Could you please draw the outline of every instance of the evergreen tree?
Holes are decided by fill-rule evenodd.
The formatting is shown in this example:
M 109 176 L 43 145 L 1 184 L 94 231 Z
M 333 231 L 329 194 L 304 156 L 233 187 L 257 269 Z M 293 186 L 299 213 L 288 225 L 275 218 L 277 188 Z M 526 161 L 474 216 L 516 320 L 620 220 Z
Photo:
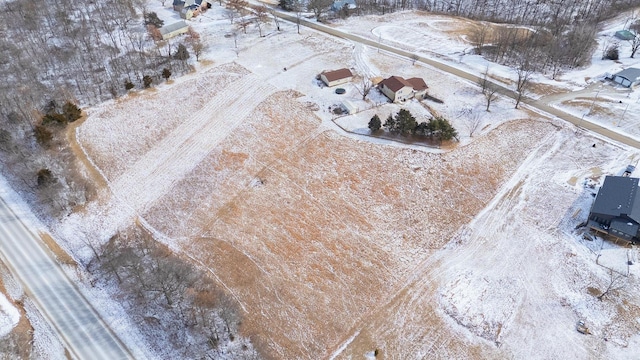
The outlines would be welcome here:
M 414 133 L 417 126 L 417 122 L 414 116 L 407 110 L 402 109 L 395 115 L 395 123 L 399 132 L 404 135 L 411 133 Z
M 81 109 L 77 106 L 69 101 L 67 101 L 63 106 L 62 108 L 63 114 L 66 119 L 68 122 L 72 122 L 80 118 L 81 116 Z
M 372 133 L 377 132 L 381 127 L 381 121 L 378 115 L 376 113 L 370 120 L 368 124 L 368 126 Z
M 172 73 L 171 72 L 168 68 L 164 68 L 162 71 L 162 74 L 161 74 L 164 79 L 167 80 L 171 77 Z
M 124 86 L 127 91 L 132 89 L 134 88 L 134 84 L 129 80 L 125 80 Z
M 34 133 L 36 140 L 40 145 L 44 147 L 48 147 L 51 141 L 53 136 L 52 132 L 42 125 L 36 125 L 34 129 Z
M 174 53 L 174 58 L 178 60 L 186 61 L 190 56 L 188 50 L 184 44 L 179 44 L 178 48 L 175 54 Z
M 147 25 L 152 25 L 158 28 L 160 28 L 164 25 L 164 21 L 159 18 L 155 12 L 151 12 L 149 13 L 145 13 L 144 16 L 144 24 Z
M 392 115 L 390 114 L 383 125 L 384 128 L 388 131 L 392 133 L 398 132 L 397 131 L 397 126 L 396 121 Z
M 153 79 L 148 75 L 144 75 L 143 78 L 143 84 L 145 88 L 149 88 L 151 85 L 153 81 Z
M 429 135 L 441 141 L 446 141 L 451 140 L 455 138 L 457 140 L 458 133 L 453 126 L 445 118 L 438 116 L 430 119 L 427 125 L 427 129 L 429 133 Z

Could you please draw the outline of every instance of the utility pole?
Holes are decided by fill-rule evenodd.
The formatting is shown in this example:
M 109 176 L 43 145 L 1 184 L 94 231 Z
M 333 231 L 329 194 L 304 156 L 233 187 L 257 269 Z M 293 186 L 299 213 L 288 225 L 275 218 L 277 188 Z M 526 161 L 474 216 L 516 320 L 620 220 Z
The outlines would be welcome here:
M 590 115 L 592 111 L 600 91 L 601 90 L 598 90 L 594 98 L 587 114 Z
M 627 104 L 627 105 L 619 121 L 618 122 L 617 127 L 619 127 L 621 122 L 622 122 L 623 119 L 630 104 Z

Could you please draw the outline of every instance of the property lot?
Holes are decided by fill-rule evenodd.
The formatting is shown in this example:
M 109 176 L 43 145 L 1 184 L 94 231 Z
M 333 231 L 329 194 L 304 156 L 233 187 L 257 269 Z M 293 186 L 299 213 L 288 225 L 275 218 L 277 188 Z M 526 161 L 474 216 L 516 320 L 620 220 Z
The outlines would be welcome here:
M 493 112 L 482 113 L 483 127 L 471 138 L 460 109 L 483 109 L 482 98 L 472 84 L 458 81 L 437 71 L 304 29 L 300 36 L 289 23 L 282 33 L 271 32 L 264 38 L 243 37 L 241 50 L 231 62 L 226 55 L 180 80 L 90 110 L 88 120 L 78 128 L 78 141 L 107 181 L 110 191 L 82 212 L 73 214 L 58 227 L 58 234 L 66 239 L 66 248 L 77 257 L 89 256 L 88 243 L 99 245 L 138 219 L 162 242 L 210 271 L 217 284 L 234 298 L 244 313 L 243 328 L 261 350 L 276 358 L 360 358 L 377 348 L 385 359 L 523 357 L 545 348 L 539 357 L 609 357 L 636 343 L 637 292 L 600 303 L 586 288 L 603 288 L 607 270 L 594 264 L 592 253 L 573 230 L 587 215 L 591 197 L 582 180 L 593 176 L 593 181 L 638 157 L 637 153 L 579 133 L 564 123 L 513 108 L 507 100 L 497 100 Z M 347 66 L 369 75 L 422 76 L 433 94 L 446 99 L 443 105 L 428 104 L 432 109 L 450 118 L 461 134 L 462 142 L 436 152 L 347 133 L 336 126 L 329 108 L 341 100 L 331 89 L 319 87 L 314 77 L 321 71 Z M 336 122 L 351 130 L 364 128 L 373 112 L 392 113 L 399 108 L 376 97 L 360 102 L 368 110 Z M 587 338 L 575 332 L 574 323 L 583 316 L 592 321 L 597 335 Z M 457 31 L 439 17 L 428 24 Z M 357 89 L 347 86 L 346 97 L 358 101 Z M 397 37 L 394 26 L 377 29 Z M 412 101 L 410 108 L 423 109 L 422 105 Z M 628 289 L 637 286 L 633 277 Z

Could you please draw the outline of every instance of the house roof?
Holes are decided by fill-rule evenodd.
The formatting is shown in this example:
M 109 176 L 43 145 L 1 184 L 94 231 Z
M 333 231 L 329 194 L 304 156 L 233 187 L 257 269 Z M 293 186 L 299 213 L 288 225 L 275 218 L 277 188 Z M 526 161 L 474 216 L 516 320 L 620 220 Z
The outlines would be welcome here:
M 406 80 L 401 77 L 396 76 L 392 76 L 384 80 L 380 83 L 395 93 L 404 87 L 409 87 L 413 88 L 413 85 Z
M 606 176 L 602 186 L 599 190 L 591 211 L 593 213 L 602 214 L 617 217 L 622 215 L 626 215 L 637 222 L 640 222 L 640 202 L 638 188 L 639 179 L 635 178 L 618 176 Z
M 614 75 L 617 76 L 625 78 L 631 82 L 634 82 L 640 78 L 640 69 L 636 68 L 627 68 L 618 73 Z
M 409 84 L 410 83 L 414 90 L 419 91 L 428 89 L 428 87 L 424 80 L 422 78 L 418 78 L 414 77 L 415 78 L 410 78 L 406 80 Z
M 344 68 L 340 69 L 331 71 L 327 71 L 322 73 L 329 82 L 330 82 L 351 77 L 353 76 L 352 72 L 348 69 L 347 68 Z
M 164 35 L 180 29 L 188 27 L 184 20 L 183 22 L 183 20 L 164 26 L 159 29 L 161 34 Z
M 185 1 L 183 0 L 173 0 L 173 5 L 176 6 L 184 5 Z

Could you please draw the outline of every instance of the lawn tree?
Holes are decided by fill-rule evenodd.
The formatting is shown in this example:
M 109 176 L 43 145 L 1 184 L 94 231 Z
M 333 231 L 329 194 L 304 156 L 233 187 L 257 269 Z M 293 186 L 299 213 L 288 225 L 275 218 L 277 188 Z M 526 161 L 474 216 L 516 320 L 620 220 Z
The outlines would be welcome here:
M 295 11 L 296 19 L 296 21 L 297 33 L 300 34 L 300 29 L 304 6 L 302 2 L 302 0 L 292 0 L 293 2 L 293 11 Z
M 358 85 L 356 85 L 356 88 L 358 92 L 362 95 L 362 100 L 366 100 L 366 99 L 373 87 L 374 86 L 372 82 L 367 76 L 363 76 L 360 81 Z
M 613 271 L 610 268 L 609 273 L 609 278 L 606 289 L 600 294 L 597 298 L 602 301 L 605 297 L 612 293 L 622 289 L 626 286 L 626 281 L 625 276 L 621 274 Z
M 636 20 L 636 21 L 632 23 L 629 27 L 630 30 L 633 31 L 634 35 L 633 39 L 629 40 L 629 42 L 631 46 L 631 53 L 630 57 L 633 58 L 640 47 L 640 20 Z
M 233 24 L 236 16 L 236 12 L 232 9 L 228 8 L 224 11 L 224 16 L 228 19 L 229 19 L 231 24 Z
M 277 31 L 280 31 L 280 20 L 278 16 L 276 15 L 276 11 L 275 9 L 271 9 L 270 12 L 272 16 L 274 23 L 274 24 L 276 27 Z
M 178 60 L 185 61 L 190 57 L 190 55 L 188 50 L 184 44 L 180 43 L 173 57 Z
M 400 109 L 398 113 L 396 114 L 395 119 L 395 124 L 400 134 L 405 135 L 414 133 L 417 126 L 417 122 L 415 118 L 408 110 L 404 109 Z
M 370 129 L 371 133 L 374 133 L 380 130 L 381 126 L 381 121 L 378 115 L 376 113 L 370 120 L 368 124 L 368 128 Z
M 483 77 L 479 79 L 479 84 L 481 88 L 482 93 L 485 98 L 486 102 L 486 111 L 489 112 L 490 106 L 493 101 L 497 99 L 497 93 L 499 87 L 489 80 L 489 71 L 488 66 L 483 73 Z
M 457 140 L 458 133 L 448 120 L 440 116 L 435 117 L 430 119 L 426 125 L 426 129 L 429 135 L 430 136 L 440 141 L 440 142 L 455 139 Z
M 263 5 L 261 5 L 254 8 L 256 19 L 255 17 L 255 22 L 257 29 L 258 27 L 260 37 L 263 37 L 262 29 L 262 25 L 268 21 L 268 9 Z
M 327 11 L 333 2 L 332 0 L 310 0 L 307 4 L 307 10 L 311 11 L 313 12 L 315 16 L 317 21 L 321 21 L 322 14 Z
M 243 19 L 243 20 L 238 23 L 237 22 L 237 27 L 242 29 L 244 34 L 246 34 L 246 30 L 247 28 L 251 23 L 250 21 L 246 20 Z
M 481 117 L 478 113 L 473 111 L 473 108 L 469 107 L 463 108 L 459 111 L 459 118 L 462 118 L 465 126 L 467 128 L 470 137 L 473 137 L 474 133 L 481 127 L 483 122 Z
M 190 26 L 187 33 L 187 42 L 190 46 L 193 53 L 196 58 L 196 61 L 199 61 L 199 57 L 203 52 L 205 48 L 204 44 L 201 40 L 200 34 L 199 34 Z
M 392 114 L 389 114 L 383 125 L 383 126 L 388 132 L 393 133 L 397 133 L 398 131 L 398 127 L 395 119 Z
M 516 99 L 515 108 L 517 109 L 519 105 L 529 86 L 530 77 L 531 77 L 534 71 L 532 64 L 530 64 L 528 59 L 523 58 L 520 62 L 516 69 L 517 76 L 516 89 Z

